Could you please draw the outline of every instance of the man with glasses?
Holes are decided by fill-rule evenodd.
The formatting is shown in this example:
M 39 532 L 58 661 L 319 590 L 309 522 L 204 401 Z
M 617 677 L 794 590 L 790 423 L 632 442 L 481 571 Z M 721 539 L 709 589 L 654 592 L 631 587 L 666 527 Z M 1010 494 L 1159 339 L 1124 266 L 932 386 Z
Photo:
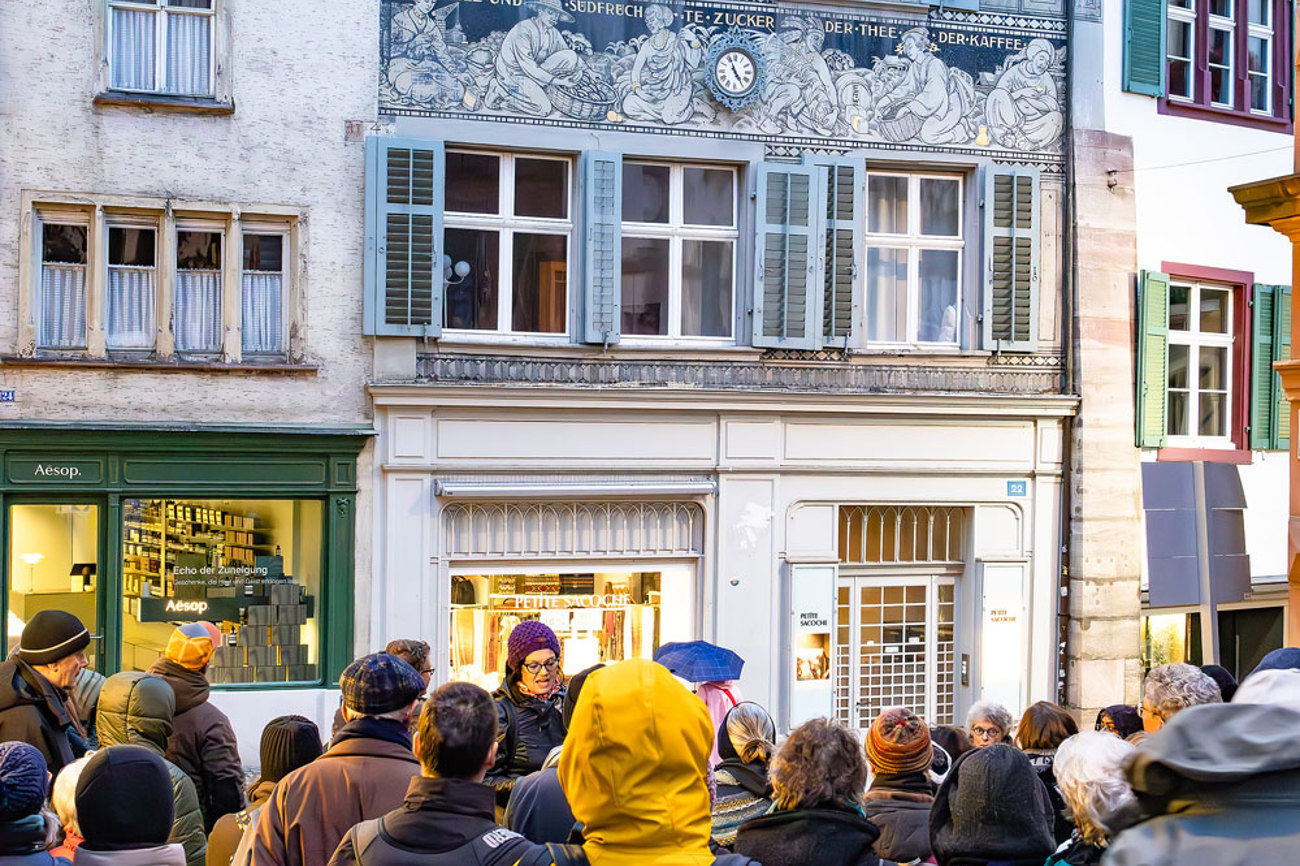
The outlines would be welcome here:
M 990 701 L 980 701 L 974 705 L 968 713 L 967 726 L 972 744 L 977 749 L 1000 743 L 1010 742 L 1010 735 L 1014 720 L 1009 711 L 1003 705 Z
M 497 790 L 497 803 L 501 809 L 506 808 L 515 780 L 541 769 L 550 751 L 564 741 L 565 729 L 562 710 L 564 694 L 560 664 L 560 643 L 553 630 L 538 620 L 528 620 L 516 626 L 508 639 L 505 678 L 501 686 L 493 695 L 498 711 L 498 752 L 496 760 L 485 780 Z

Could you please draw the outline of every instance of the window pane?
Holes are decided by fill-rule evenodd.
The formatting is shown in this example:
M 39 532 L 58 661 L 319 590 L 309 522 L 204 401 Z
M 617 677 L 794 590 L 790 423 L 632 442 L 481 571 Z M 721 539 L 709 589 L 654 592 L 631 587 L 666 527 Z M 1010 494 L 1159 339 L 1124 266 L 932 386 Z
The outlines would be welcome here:
M 86 264 L 88 227 L 81 225 L 65 225 L 45 223 L 42 228 L 42 261 L 47 263 Z
M 903 176 L 869 176 L 868 189 L 868 231 L 874 233 L 906 234 L 908 230 L 907 201 L 907 192 L 908 178 Z
M 1256 111 L 1262 111 L 1266 112 L 1270 110 L 1270 89 L 1271 85 L 1268 74 L 1259 74 L 1251 73 L 1250 78 L 1250 90 L 1251 108 Z
M 726 170 L 685 167 L 683 171 L 683 185 L 684 223 L 695 225 L 730 226 L 734 225 L 734 193 L 733 189 L 734 173 Z
M 682 247 L 682 315 L 681 332 L 683 336 L 731 337 L 732 330 L 733 243 L 729 241 L 706 241 L 684 240 Z
M 1205 288 L 1200 289 L 1200 330 L 1204 333 L 1228 333 L 1229 311 L 1228 313 L 1229 295 L 1228 291 Z
M 1233 15 L 1234 0 L 1208 0 L 1208 7 L 1211 15 L 1232 19 Z
M 445 210 L 452 212 L 494 214 L 499 213 L 499 158 L 491 155 L 451 152 L 445 154 L 446 183 L 445 192 Z
M 1191 63 L 1183 60 L 1170 60 L 1168 72 L 1169 88 L 1170 95 L 1191 98 Z
M 5 556 L 8 568 L 8 649 L 10 653 L 18 647 L 23 626 L 42 610 L 60 610 L 75 614 L 93 634 L 101 620 L 98 614 L 106 568 L 99 558 L 101 520 L 99 507 L 85 504 L 52 503 L 48 504 L 14 504 L 7 509 L 10 526 Z M 93 665 L 101 648 L 93 639 L 85 650 Z
M 1227 381 L 1227 365 L 1228 351 L 1226 347 L 1201 347 L 1199 351 L 1199 376 L 1198 380 L 1200 389 L 1219 390 L 1225 390 Z
M 515 162 L 515 215 L 522 216 L 565 219 L 568 215 L 568 163 L 560 160 L 549 160 L 518 158 Z
M 1209 33 L 1210 94 L 1213 102 L 1225 105 L 1232 105 L 1232 48 L 1231 43 L 1232 31 L 1210 28 Z
M 155 90 L 155 24 L 158 12 L 113 8 L 111 18 L 111 42 L 110 53 L 111 87 L 133 90 Z
M 191 231 L 177 231 L 177 271 L 174 302 L 173 322 L 177 351 L 214 352 L 220 351 L 223 337 L 221 266 L 221 233 Z
M 959 219 L 959 181 L 954 179 L 920 178 L 920 197 L 921 235 L 960 236 Z
M 908 256 L 907 250 L 901 249 L 870 247 L 867 254 L 867 319 L 868 341 L 906 341 L 906 307 Z
M 274 354 L 284 351 L 283 304 L 283 236 L 245 233 L 243 237 L 243 271 L 241 285 L 241 332 L 243 352 L 251 354 Z
M 1200 416 L 1199 423 L 1199 436 L 1226 436 L 1226 394 L 1220 393 L 1201 393 L 1199 397 Z
M 170 7 L 177 8 L 211 9 L 213 0 L 166 0 L 166 5 Z
M 243 238 L 243 268 L 247 270 L 267 272 L 280 272 L 283 268 L 283 235 L 274 235 L 244 233 Z
M 445 327 L 454 328 L 496 330 L 498 322 L 498 272 L 500 237 L 499 232 L 461 229 L 446 229 L 444 235 L 443 277 L 445 281 Z M 469 267 L 464 278 L 456 276 L 457 265 L 463 264 Z
M 108 296 L 106 308 L 107 329 L 106 344 L 109 349 L 148 349 L 154 347 L 156 318 L 155 269 L 151 267 L 109 265 L 108 274 Z
M 85 346 L 87 226 L 48 224 L 42 225 L 42 262 L 38 320 L 38 346 L 42 348 L 74 348 Z
M 1249 23 L 1255 24 L 1268 25 L 1271 23 L 1271 4 L 1270 0 L 1247 0 L 1248 19 Z
M 1172 18 L 1168 20 L 1167 37 L 1167 53 L 1169 57 L 1168 84 L 1170 96 L 1192 97 L 1191 57 L 1192 47 L 1192 23 Z
M 167 16 L 166 91 L 170 93 L 192 95 L 209 95 L 211 91 L 210 75 L 211 69 L 211 17 L 191 14 L 177 14 Z
M 1184 345 L 1169 345 L 1169 354 L 1168 386 L 1172 389 L 1185 389 L 1189 388 L 1188 366 L 1189 348 Z
M 622 220 L 630 222 L 667 223 L 669 219 L 669 202 L 670 168 L 666 166 L 623 163 L 623 191 Z
M 919 261 L 920 283 L 920 307 L 918 312 L 919 342 L 955 343 L 957 338 L 957 293 L 959 252 L 951 250 L 921 250 Z
M 514 271 L 512 321 L 512 330 L 517 332 L 560 333 L 565 332 L 567 271 L 567 237 L 562 235 L 548 235 L 516 233 L 513 239 L 513 265 Z
M 215 270 L 221 268 L 221 234 L 212 232 L 186 231 L 177 231 L 177 267 L 181 270 Z
M 1189 329 L 1188 313 L 1190 290 L 1189 286 L 1174 284 L 1170 286 L 1169 315 L 1169 326 L 1171 330 L 1178 330 L 1185 331 Z
M 1194 9 L 1194 4 L 1193 0 L 1167 0 L 1168 4 L 1171 8 Z
M 1167 431 L 1168 435 L 1188 435 L 1188 414 L 1189 396 L 1187 391 L 1169 391 L 1168 396 L 1168 418 Z
M 663 335 L 668 333 L 669 301 L 668 295 L 669 277 L 669 241 L 665 239 L 624 238 L 622 240 L 622 299 L 621 330 L 623 334 L 638 335 Z

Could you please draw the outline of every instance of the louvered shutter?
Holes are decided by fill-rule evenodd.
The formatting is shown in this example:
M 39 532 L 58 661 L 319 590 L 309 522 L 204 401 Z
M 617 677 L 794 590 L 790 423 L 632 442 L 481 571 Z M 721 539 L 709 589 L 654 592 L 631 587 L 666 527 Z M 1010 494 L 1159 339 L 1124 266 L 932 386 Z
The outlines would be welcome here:
M 1138 373 L 1136 380 L 1136 410 L 1137 443 L 1138 447 L 1163 447 L 1167 440 L 1168 331 L 1169 278 L 1167 274 L 1151 271 L 1142 271 L 1138 294 L 1139 316 L 1139 338 L 1137 355 Z
M 1252 343 L 1250 395 L 1250 448 L 1263 451 L 1272 447 L 1276 401 L 1273 387 L 1275 376 L 1272 366 L 1275 356 L 1275 330 L 1277 323 L 1277 287 L 1271 285 L 1255 284 L 1252 303 Z
M 442 142 L 378 137 L 366 138 L 367 186 L 365 221 L 366 237 L 364 256 L 365 290 L 362 332 L 369 335 L 435 337 L 441 335 L 445 279 L 443 255 L 444 148 Z
M 813 204 L 823 200 L 822 172 L 819 168 L 765 163 L 759 165 L 756 174 L 756 268 L 752 308 L 753 346 L 795 349 L 816 349 L 822 345 L 822 209 Z
M 1274 329 L 1274 361 L 1290 360 L 1291 352 L 1291 332 L 1292 290 L 1290 286 L 1277 286 L 1275 291 L 1276 303 L 1276 323 Z M 1273 425 L 1274 433 L 1272 446 L 1277 450 L 1290 451 L 1290 405 L 1282 385 L 1280 375 L 1275 370 L 1272 374 L 1274 412 Z
M 824 346 L 847 346 L 851 341 L 861 305 L 861 280 L 863 248 L 865 161 L 804 155 L 805 164 L 825 167 L 825 201 L 822 273 L 823 291 L 821 332 Z
M 594 151 L 583 154 L 581 175 L 583 186 L 583 234 L 584 340 L 589 343 L 610 344 L 619 342 L 621 329 L 622 265 L 621 223 L 622 219 L 622 158 L 620 153 Z
M 983 202 L 984 286 L 983 322 L 983 344 L 987 350 L 1002 352 L 1033 352 L 1037 347 L 1040 280 L 1040 190 L 1038 169 L 1027 167 L 991 166 L 985 170 Z
M 1165 94 L 1167 68 L 1165 51 L 1167 19 L 1165 0 L 1124 0 L 1123 90 L 1130 92 L 1157 97 Z

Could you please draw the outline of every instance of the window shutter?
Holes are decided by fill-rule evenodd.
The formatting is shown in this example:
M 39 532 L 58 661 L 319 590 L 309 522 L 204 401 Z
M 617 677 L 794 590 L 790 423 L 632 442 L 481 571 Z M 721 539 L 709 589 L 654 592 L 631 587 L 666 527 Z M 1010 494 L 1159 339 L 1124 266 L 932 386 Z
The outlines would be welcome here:
M 1275 332 L 1277 324 L 1277 286 L 1256 284 L 1253 291 L 1252 310 L 1252 369 L 1250 385 L 1250 428 L 1249 443 L 1251 449 L 1264 450 L 1271 449 L 1274 431 L 1274 414 L 1276 403 L 1273 385 L 1275 376 L 1272 366 L 1275 355 Z
M 583 154 L 582 165 L 584 233 L 583 237 L 584 339 L 586 343 L 610 344 L 619 342 L 621 328 L 622 260 L 621 226 L 622 216 L 622 155 L 616 152 L 591 151 Z
M 853 338 L 855 326 L 861 306 L 861 290 L 864 253 L 863 249 L 865 161 L 861 160 L 805 155 L 805 165 L 825 166 L 825 225 L 822 266 L 823 288 L 822 319 L 823 345 L 847 346 Z
M 1040 278 L 1040 194 L 1038 169 L 1029 167 L 991 166 L 985 170 L 983 199 L 984 247 L 984 283 L 983 344 L 986 349 L 1001 352 L 1031 352 L 1037 349 Z
M 1138 447 L 1163 447 L 1167 440 L 1168 329 L 1169 278 L 1167 274 L 1151 271 L 1142 271 L 1138 295 L 1139 315 L 1139 327 L 1136 424 Z
M 752 308 L 753 346 L 795 349 L 816 349 L 821 347 L 822 325 L 822 256 L 817 252 L 823 248 L 821 209 L 813 204 L 823 200 L 822 170 L 812 167 L 762 163 L 756 173 L 756 271 Z
M 1123 89 L 1129 92 L 1157 97 L 1164 96 L 1166 85 L 1166 58 L 1165 53 L 1167 20 L 1165 0 L 1125 0 L 1124 21 Z
M 444 149 L 442 142 L 369 136 L 366 141 L 365 288 L 362 331 L 367 335 L 437 337 L 441 334 L 445 277 L 443 252 Z
M 1273 331 L 1274 337 L 1272 361 L 1290 360 L 1291 348 L 1291 321 L 1292 291 L 1290 286 L 1275 286 L 1274 290 L 1276 319 Z M 1279 374 L 1275 371 L 1271 371 L 1273 416 L 1273 426 L 1272 447 L 1277 450 L 1290 451 L 1290 413 L 1289 402 L 1286 398 Z

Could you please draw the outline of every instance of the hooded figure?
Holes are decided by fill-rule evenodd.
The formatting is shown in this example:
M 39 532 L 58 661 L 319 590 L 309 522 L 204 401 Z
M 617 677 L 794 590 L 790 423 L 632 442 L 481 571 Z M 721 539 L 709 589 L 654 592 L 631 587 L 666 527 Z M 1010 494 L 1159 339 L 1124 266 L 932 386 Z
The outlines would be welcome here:
M 930 818 L 930 842 L 939 866 L 985 866 L 992 863 L 1038 866 L 1058 847 L 1053 837 L 1054 815 L 1048 793 L 1026 756 L 1014 747 L 1004 744 L 995 744 L 966 753 L 958 759 L 936 795 Z
M 1242 694 L 1257 674 L 1247 678 L 1234 703 L 1192 706 L 1174 716 L 1158 731 L 1149 736 L 1125 767 L 1137 801 L 1136 805 L 1107 819 L 1108 828 L 1115 834 L 1105 860 L 1106 866 L 1240 866 L 1247 864 L 1288 864 L 1296 862 L 1300 835 L 1300 725 L 1300 711 L 1286 706 L 1241 702 Z
M 527 620 L 515 627 L 509 636 L 504 682 L 492 695 L 498 709 L 498 750 L 496 762 L 485 779 L 497 791 L 497 805 L 504 809 L 507 805 L 516 780 L 541 769 L 552 749 L 564 743 L 565 729 L 563 718 L 564 688 L 561 683 L 560 660 L 560 643 L 553 630 L 538 620 Z
M 1141 717 L 1136 708 L 1131 706 L 1121 704 L 1109 706 L 1099 711 L 1095 724 L 1095 730 L 1111 732 L 1123 740 L 1127 740 L 1132 735 L 1143 730 Z
M 42 809 L 45 797 L 47 773 L 45 759 L 36 748 L 26 743 L 12 741 L 0 744 L 0 866 L 68 866 L 69 860 L 53 857 L 47 850 L 51 826 Z
M 644 659 L 629 659 L 590 674 L 572 720 L 571 737 L 560 758 L 559 778 L 576 820 L 584 825 L 583 853 L 592 866 L 741 866 L 754 862 L 730 854 L 715 859 L 709 848 L 711 821 L 706 769 L 714 734 L 706 708 L 662 666 Z
M 170 686 L 161 678 L 137 671 L 117 673 L 106 680 L 100 693 L 96 714 L 101 747 L 132 745 L 143 747 L 163 758 L 173 727 L 175 696 Z M 197 793 L 191 779 L 177 765 L 164 761 L 172 782 L 174 817 L 171 833 L 166 841 L 182 844 L 187 866 L 200 866 L 205 863 L 206 839 Z
M 716 750 L 723 760 L 714 768 L 716 795 L 714 803 L 712 835 L 715 842 L 728 848 L 734 843 L 738 827 L 749 819 L 767 812 L 771 806 L 768 766 L 775 752 L 776 728 L 769 714 L 758 703 L 742 702 L 728 711 L 717 733 Z

